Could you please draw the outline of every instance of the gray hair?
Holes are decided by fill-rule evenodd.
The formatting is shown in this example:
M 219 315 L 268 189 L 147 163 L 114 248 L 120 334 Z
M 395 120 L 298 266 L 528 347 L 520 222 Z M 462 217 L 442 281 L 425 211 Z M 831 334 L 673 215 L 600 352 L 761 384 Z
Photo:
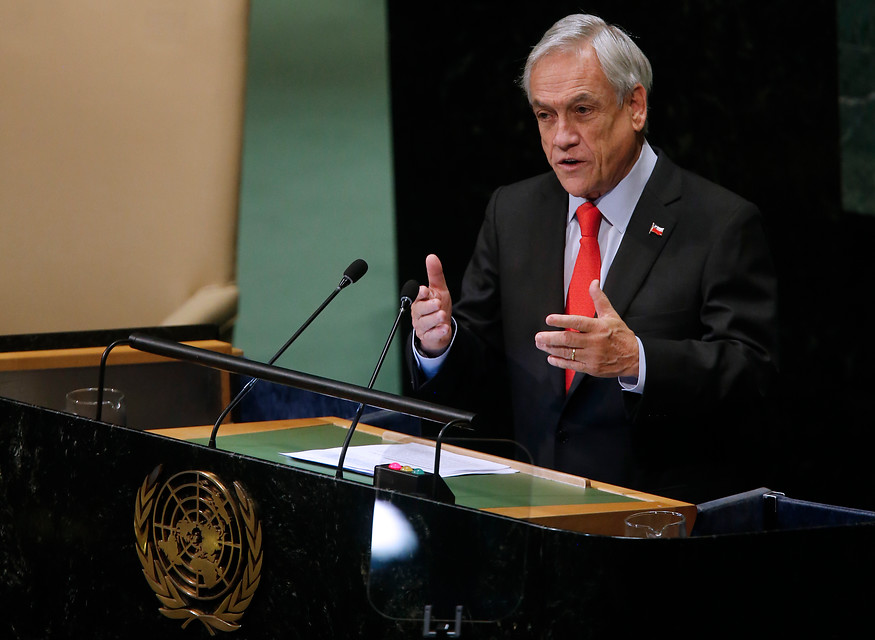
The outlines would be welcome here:
M 636 85 L 640 83 L 649 95 L 652 83 L 652 70 L 649 61 L 640 49 L 624 31 L 618 27 L 607 23 L 599 17 L 585 14 L 576 14 L 565 17 L 554 24 L 544 35 L 540 41 L 532 50 L 527 60 L 519 83 L 531 104 L 530 82 L 532 70 L 536 63 L 548 54 L 556 52 L 582 51 L 590 43 L 594 49 L 607 79 L 614 88 L 619 106 Z

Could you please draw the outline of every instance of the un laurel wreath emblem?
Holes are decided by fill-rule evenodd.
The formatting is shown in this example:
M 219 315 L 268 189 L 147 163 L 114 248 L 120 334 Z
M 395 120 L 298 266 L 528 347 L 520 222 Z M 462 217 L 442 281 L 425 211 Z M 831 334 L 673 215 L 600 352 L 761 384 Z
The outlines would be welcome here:
M 215 474 L 201 471 L 184 471 L 173 476 L 159 487 L 158 481 L 163 467 L 159 465 L 144 481 L 137 494 L 134 521 L 137 551 L 147 581 L 162 605 L 158 610 L 166 617 L 183 621 L 183 629 L 194 620 L 201 621 L 212 636 L 217 631 L 235 631 L 259 584 L 262 565 L 262 531 L 251 500 L 239 483 L 234 482 L 232 494 Z

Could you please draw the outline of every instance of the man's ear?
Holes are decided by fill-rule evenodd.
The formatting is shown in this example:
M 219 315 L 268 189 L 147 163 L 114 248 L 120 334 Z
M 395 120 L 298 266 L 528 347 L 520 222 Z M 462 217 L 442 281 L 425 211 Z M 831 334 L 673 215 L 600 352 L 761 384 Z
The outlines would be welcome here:
M 647 115 L 647 92 L 643 86 L 639 83 L 633 88 L 628 97 L 631 121 L 636 132 L 643 131 L 646 123 Z

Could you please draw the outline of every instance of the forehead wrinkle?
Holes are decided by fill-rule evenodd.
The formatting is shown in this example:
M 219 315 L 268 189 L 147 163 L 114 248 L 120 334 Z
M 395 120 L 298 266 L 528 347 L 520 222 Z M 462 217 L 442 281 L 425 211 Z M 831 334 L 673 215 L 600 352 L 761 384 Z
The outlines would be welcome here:
M 561 106 L 584 102 L 598 105 L 602 104 L 605 92 L 609 93 L 612 100 L 616 92 L 607 79 L 594 49 L 589 44 L 581 49 L 556 51 L 546 55 L 534 65 L 530 81 L 531 103 L 550 108 L 552 103 L 544 101 L 545 96 L 562 100 Z
M 597 96 L 593 93 L 589 91 L 582 91 L 573 95 L 566 99 L 564 98 L 557 102 L 544 101 L 533 97 L 532 106 L 535 108 L 547 108 L 554 109 L 557 107 L 568 107 L 568 106 L 582 103 L 595 104 L 599 102 Z

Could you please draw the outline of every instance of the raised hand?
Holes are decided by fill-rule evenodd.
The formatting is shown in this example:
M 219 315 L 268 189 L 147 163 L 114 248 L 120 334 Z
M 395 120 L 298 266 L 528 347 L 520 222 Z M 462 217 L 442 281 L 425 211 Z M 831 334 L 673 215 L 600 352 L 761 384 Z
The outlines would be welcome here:
M 589 293 L 593 300 L 596 312 L 596 318 L 556 314 L 549 315 L 545 320 L 548 325 L 569 331 L 548 331 L 536 333 L 535 340 L 537 348 L 547 353 L 549 364 L 565 369 L 572 369 L 598 377 L 637 377 L 639 373 L 638 344 L 634 334 L 615 311 L 606 295 L 601 291 L 598 281 L 594 279 L 589 288 Z
M 411 316 L 414 330 L 419 342 L 419 349 L 425 356 L 434 357 L 444 352 L 449 345 L 452 337 L 452 303 L 440 261 L 436 255 L 430 254 L 426 259 L 426 269 L 428 277 L 428 286 L 421 286 L 417 297 L 411 307 Z

